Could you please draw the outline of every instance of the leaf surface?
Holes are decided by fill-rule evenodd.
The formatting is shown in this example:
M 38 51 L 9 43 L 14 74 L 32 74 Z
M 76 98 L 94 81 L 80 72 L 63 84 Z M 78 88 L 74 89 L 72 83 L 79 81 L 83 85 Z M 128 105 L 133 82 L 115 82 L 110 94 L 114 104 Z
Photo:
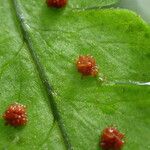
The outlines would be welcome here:
M 14 13 L 12 9 L 13 7 L 12 3 L 7 3 L 3 1 L 0 1 L 0 13 L 1 17 L 0 29 L 1 27 L 0 36 L 0 86 L 0 107 L 1 105 L 0 112 L 1 116 L 7 107 L 14 102 L 18 102 L 27 106 L 29 123 L 25 127 L 17 128 L 6 126 L 1 117 L 0 122 L 0 150 L 18 150 L 35 149 L 33 150 L 40 149 L 45 149 L 48 147 L 51 149 L 65 149 L 63 140 L 59 130 L 57 122 L 55 122 L 50 108 L 49 103 L 47 96 L 37 72 L 33 61 L 31 58 L 30 54 L 25 42 L 23 41 L 19 26 Z
M 65 144 L 68 149 L 71 148 L 79 150 L 83 149 L 99 149 L 99 137 L 102 130 L 108 126 L 115 125 L 126 135 L 124 150 L 136 150 L 147 149 L 150 144 L 148 140 L 150 133 L 149 127 L 150 121 L 149 117 L 150 113 L 150 88 L 148 84 L 150 80 L 150 46 L 149 42 L 150 38 L 150 30 L 149 26 L 133 13 L 125 10 L 101 10 L 95 9 L 89 10 L 78 10 L 74 9 L 70 10 L 57 10 L 48 8 L 40 1 L 29 1 L 20 0 L 16 1 L 18 17 L 20 17 L 20 22 L 18 22 L 13 11 L 8 13 L 9 21 L 4 19 L 1 26 L 8 31 L 11 25 L 12 30 L 8 32 L 1 39 L 2 47 L 0 65 L 4 70 L 1 74 L 1 96 L 2 107 L 1 112 L 3 112 L 8 104 L 16 99 L 20 102 L 27 105 L 29 110 L 29 123 L 26 127 L 19 129 L 4 126 L 3 120 L 0 122 L 0 126 L 3 130 L 0 142 L 0 148 L 12 149 L 26 149 L 32 147 L 35 149 L 64 149 Z M 84 54 L 89 54 L 94 56 L 100 69 L 100 76 L 102 73 L 106 80 L 102 85 L 97 78 L 88 77 L 81 78 L 81 75 L 76 71 L 75 62 L 78 56 Z M 10 9 L 12 5 L 1 2 L 3 7 Z M 86 3 L 78 3 L 84 7 L 90 7 L 94 5 Z M 53 91 L 49 90 L 49 85 L 53 85 Z M 18 25 L 20 24 L 23 31 L 23 36 Z M 72 0 L 68 7 L 74 4 Z M 6 13 L 1 7 L 1 12 Z M 25 41 L 21 40 L 24 35 Z M 49 96 L 52 92 L 52 96 L 48 97 L 47 93 Z M 62 130 L 62 125 L 66 130 Z M 50 108 L 49 101 L 52 106 Z M 67 140 L 67 143 L 63 142 Z M 5 39 L 10 38 L 10 40 Z

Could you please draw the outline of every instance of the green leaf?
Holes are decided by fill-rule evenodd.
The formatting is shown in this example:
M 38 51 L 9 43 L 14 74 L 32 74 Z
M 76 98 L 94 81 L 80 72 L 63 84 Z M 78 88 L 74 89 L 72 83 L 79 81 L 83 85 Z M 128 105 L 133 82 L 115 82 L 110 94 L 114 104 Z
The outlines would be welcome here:
M 18 14 L 16 19 L 14 7 L 11 2 L 7 3 L 0 1 L 0 16 L 5 16 L 0 25 L 1 29 L 0 34 L 0 65 L 1 69 L 0 76 L 0 87 L 1 114 L 4 112 L 6 107 L 12 102 L 17 101 L 28 106 L 29 122 L 24 128 L 15 128 L 4 125 L 4 122 L 1 118 L 0 123 L 1 134 L 0 139 L 0 149 L 8 149 L 12 150 L 27 149 L 61 149 L 70 148 L 82 150 L 87 149 L 91 150 L 95 149 L 99 149 L 99 137 L 102 130 L 106 127 L 112 125 L 116 125 L 120 131 L 126 134 L 124 150 L 136 150 L 147 149 L 150 145 L 149 137 L 150 133 L 149 127 L 150 121 L 149 117 L 150 111 L 150 89 L 149 85 L 150 77 L 150 46 L 149 42 L 150 38 L 150 27 L 145 23 L 134 13 L 123 10 L 75 10 L 56 10 L 48 8 L 40 1 L 31 1 L 25 0 L 17 1 L 13 0 L 16 2 L 15 8 Z M 100 83 L 99 79 L 90 77 L 81 78 L 81 75 L 76 71 L 75 62 L 78 56 L 83 54 L 89 54 L 94 56 L 100 69 L 100 76 L 102 75 L 107 79 L 104 83 Z M 94 6 L 84 3 L 81 6 L 88 7 Z M 53 89 L 49 86 L 52 85 Z
M 27 106 L 28 112 L 28 117 L 29 121 L 27 126 L 20 128 L 16 128 L 4 125 L 4 120 L 0 119 L 0 150 L 15 150 L 24 149 L 22 150 L 31 149 L 45 149 L 48 147 L 51 149 L 65 149 L 63 142 L 57 122 L 54 121 L 54 117 L 50 108 L 49 103 L 47 96 L 37 72 L 33 61 L 30 55 L 25 42 L 22 40 L 21 35 L 20 29 L 13 10 L 12 11 L 13 6 L 11 4 L 4 1 L 0 1 L 0 12 L 1 18 L 0 29 L 1 27 L 0 36 L 0 86 L 0 114 L 3 114 L 5 110 L 11 103 L 18 102 L 23 104 Z
M 90 8 L 94 7 L 95 8 L 99 8 L 108 6 L 112 6 L 116 4 L 117 2 L 118 4 L 118 0 L 91 0 L 93 1 L 87 0 L 81 0 L 83 1 L 79 0 L 69 0 L 71 1 L 67 1 L 69 2 L 68 7 L 69 8 Z

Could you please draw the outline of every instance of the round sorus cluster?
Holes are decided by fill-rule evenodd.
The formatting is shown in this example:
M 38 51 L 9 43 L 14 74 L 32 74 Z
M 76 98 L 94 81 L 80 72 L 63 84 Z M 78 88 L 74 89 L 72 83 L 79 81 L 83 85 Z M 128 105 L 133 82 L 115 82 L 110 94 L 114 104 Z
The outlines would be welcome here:
M 84 76 L 97 76 L 98 74 L 98 70 L 95 59 L 91 56 L 90 55 L 87 55 L 83 56 L 79 56 L 78 61 L 77 59 L 76 65 L 78 72 L 79 72 Z
M 123 146 L 124 142 L 123 140 L 124 136 L 124 134 L 120 133 L 116 128 L 112 127 L 107 127 L 109 128 L 104 129 L 101 136 L 100 143 L 100 147 L 104 150 L 121 150 Z
M 46 0 L 46 2 L 49 8 L 50 7 L 61 8 L 66 6 L 67 2 L 67 0 Z
M 8 107 L 3 116 L 4 120 L 5 118 L 6 124 L 6 125 L 17 126 L 21 126 L 26 124 L 28 120 L 27 117 L 26 108 L 27 107 L 23 105 L 18 103 L 13 103 L 15 104 L 12 104 Z

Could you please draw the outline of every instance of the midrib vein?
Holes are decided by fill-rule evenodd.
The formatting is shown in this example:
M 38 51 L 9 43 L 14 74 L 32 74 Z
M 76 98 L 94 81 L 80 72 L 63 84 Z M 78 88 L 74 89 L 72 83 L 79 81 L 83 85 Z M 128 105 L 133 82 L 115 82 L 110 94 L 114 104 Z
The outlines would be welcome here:
M 57 105 L 54 99 L 53 94 L 54 93 L 52 88 L 45 73 L 44 68 L 40 62 L 37 53 L 36 55 L 36 50 L 35 50 L 33 45 L 31 41 L 31 39 L 26 26 L 24 22 L 24 20 L 20 14 L 19 5 L 18 5 L 16 0 L 13 0 L 13 6 L 18 20 L 21 28 L 22 32 L 23 39 L 27 45 L 28 49 L 30 53 L 34 63 L 39 74 L 40 80 L 41 80 L 44 87 L 48 96 L 48 101 L 49 99 L 51 109 L 54 117 L 55 121 L 57 121 L 59 127 L 64 141 L 64 143 L 67 149 L 70 150 L 72 149 L 72 147 L 69 139 L 65 128 L 63 122 L 63 121 L 58 110 Z

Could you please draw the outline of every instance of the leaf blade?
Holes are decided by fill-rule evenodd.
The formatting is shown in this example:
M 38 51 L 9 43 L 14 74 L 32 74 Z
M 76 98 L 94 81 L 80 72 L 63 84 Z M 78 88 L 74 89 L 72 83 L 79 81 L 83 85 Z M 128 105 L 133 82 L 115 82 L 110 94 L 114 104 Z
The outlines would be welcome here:
M 115 40 L 119 37 L 122 42 L 126 41 L 128 45 L 125 47 L 134 52 L 138 47 L 139 58 L 136 54 L 136 59 L 141 61 L 143 55 L 140 49 L 143 45 L 143 41 L 146 46 L 143 51 L 147 56 L 149 46 L 148 42 L 149 36 L 149 30 L 143 22 L 135 16 L 127 12 L 110 10 L 111 11 L 92 11 L 86 12 L 75 11 L 67 15 L 67 11 L 63 13 L 58 14 L 65 19 L 54 20 L 56 15 L 50 11 L 46 17 L 48 21 L 43 22 L 39 17 L 36 24 L 36 20 L 29 22 L 33 17 L 31 14 L 33 6 L 31 6 L 30 15 L 24 13 L 27 17 L 25 21 L 27 31 L 31 37 L 30 41 L 32 42 L 34 48 L 38 54 L 40 60 L 44 66 L 49 80 L 53 83 L 55 92 L 58 94 L 54 95 L 59 109 L 64 120 L 64 123 L 74 148 L 79 149 L 93 148 L 98 148 L 98 141 L 100 132 L 105 126 L 111 123 L 118 123 L 120 129 L 124 131 L 124 127 L 130 127 L 124 121 L 119 113 L 127 113 L 126 117 L 128 122 L 131 119 L 127 117 L 131 111 L 135 113 L 135 124 L 139 121 L 136 117 L 136 113 L 141 111 L 136 109 L 142 104 L 141 99 L 144 94 L 145 104 L 148 109 L 149 105 L 148 97 L 149 95 L 149 87 L 139 87 L 133 86 L 133 88 L 128 85 L 111 85 L 111 84 L 100 86 L 96 80 L 88 78 L 81 80 L 80 76 L 75 69 L 74 62 L 76 57 L 83 52 L 82 49 L 86 47 L 85 54 L 91 52 L 91 48 L 95 49 L 99 47 L 95 47 L 91 46 L 89 47 L 85 45 L 88 44 L 87 37 L 92 39 L 95 45 L 99 45 L 98 41 L 98 34 L 107 35 L 111 30 L 111 38 L 107 37 L 106 43 L 109 44 L 108 40 L 113 41 L 111 45 L 107 51 L 112 49 L 112 45 L 118 42 Z M 137 62 L 134 65 L 134 71 L 128 72 L 127 76 L 125 76 L 125 81 L 128 82 L 128 79 L 145 81 L 149 81 L 149 73 L 147 70 L 149 62 L 144 55 L 144 62 L 141 66 Z M 99 60 L 107 54 L 105 53 L 100 57 L 98 52 L 104 52 L 103 49 L 92 51 L 98 61 L 98 64 L 104 68 L 103 71 L 104 75 L 110 76 L 113 69 L 112 67 L 107 69 L 111 62 L 107 65 L 108 58 L 104 62 Z M 131 137 L 136 135 L 138 133 L 130 134 L 128 131 L 127 137 L 131 140 L 124 149 L 139 149 L 145 145 L 138 143 L 141 138 L 137 137 L 137 141 L 132 141 Z M 134 20 L 129 28 L 129 33 L 132 28 L 132 34 L 126 34 L 124 28 L 124 27 L 117 28 L 118 19 L 120 19 L 127 28 L 126 22 L 131 23 L 128 21 Z M 111 98 L 113 103 L 115 103 L 117 99 L 121 108 L 125 109 L 125 112 L 123 110 L 119 110 L 114 116 L 113 113 L 117 106 L 110 105 Z M 133 107 L 128 109 L 128 95 L 131 99 L 136 101 L 136 93 L 138 93 L 138 104 L 129 105 Z M 120 70 L 119 75 L 115 76 L 115 72 L 119 73 L 118 70 L 113 72 L 113 77 L 108 79 L 114 81 L 115 77 L 122 79 L 121 71 Z M 142 120 L 145 114 L 149 114 L 149 110 L 146 108 L 141 116 Z M 112 23 L 112 29 L 109 28 L 110 18 L 117 21 Z M 144 69 L 141 71 L 147 74 L 146 78 L 140 74 L 139 69 Z M 135 40 L 137 43 L 134 43 L 134 50 L 129 39 Z M 123 38 L 118 34 L 117 30 L 123 31 Z M 120 42 L 120 47 L 116 54 L 123 52 L 120 51 L 123 47 Z M 147 126 L 139 132 L 142 133 L 142 131 L 149 132 Z M 100 32 L 98 26 L 100 26 L 107 34 Z M 93 28 L 91 26 L 96 22 L 100 23 Z M 149 123 L 149 119 L 145 119 L 143 124 Z M 76 21 L 79 21 L 80 26 L 79 27 L 75 25 Z M 105 122 L 101 121 L 98 114 L 105 120 Z M 125 106 L 119 103 L 127 101 Z M 136 44 L 140 41 L 140 35 L 142 40 L 136 47 Z M 73 52 L 68 50 L 73 48 L 76 50 Z M 134 55 L 129 54 L 130 58 L 133 59 Z M 118 66 L 114 59 L 110 59 L 115 61 L 115 68 Z M 44 148 L 49 148 L 49 145 L 44 145 Z M 86 31 L 83 27 L 88 24 Z M 97 38 L 93 39 L 93 32 Z M 85 103 L 79 102 L 82 98 Z M 103 98 L 96 100 L 98 96 Z M 51 19 L 47 17 L 54 15 Z M 127 58 L 127 54 L 122 58 Z M 65 71 L 69 67 L 68 73 Z M 92 106 L 92 111 L 90 114 L 90 109 Z M 142 138 L 146 138 L 144 133 Z M 90 19 L 94 16 L 95 20 Z M 101 39 L 105 40 L 104 35 Z M 139 127 L 135 128 L 138 132 Z M 95 103 L 98 108 L 95 109 Z M 68 113 L 68 107 L 71 113 Z M 128 19 L 123 21 L 122 18 Z M 126 68 L 125 64 L 121 65 Z M 102 104 L 100 107 L 97 103 Z M 66 25 L 67 22 L 67 26 L 62 26 L 63 24 Z M 65 31 L 59 29 L 63 29 L 65 27 Z M 38 78 L 36 82 L 40 82 Z M 112 116 L 108 116 L 111 112 Z M 74 134 L 75 130 L 78 134 Z M 37 14 L 40 12 L 37 9 Z M 71 18 L 68 20 L 68 15 Z M 136 35 L 132 36 L 133 32 Z M 106 104 L 101 103 L 103 102 L 107 102 Z M 96 20 L 99 18 L 103 20 Z M 55 24 L 48 24 L 51 22 Z M 118 35 L 113 36 L 114 33 Z M 149 144 L 148 140 L 146 146 Z M 23 0 L 21 4 L 24 4 Z M 112 32 L 114 28 L 115 32 Z M 49 33 L 53 33 L 50 36 Z M 47 62 L 51 62 L 51 65 Z M 146 68 L 142 68 L 143 65 Z M 131 131 L 133 128 L 131 125 Z M 135 70 L 136 74 L 133 73 Z M 68 89 L 69 85 L 71 88 Z M 128 40 L 128 35 L 130 35 Z M 74 48 L 79 48 L 78 50 Z M 71 80 L 66 80 L 66 78 Z M 106 63 L 106 66 L 103 64 Z M 79 114 L 80 111 L 81 117 Z M 78 37 L 80 37 L 78 41 Z M 141 128 L 142 124 L 140 124 Z
M 12 7 L 12 3 L 7 3 L 0 0 L 1 7 L 0 9 L 1 15 L 5 15 L 8 20 L 3 17 L 2 18 L 0 27 L 3 29 L 0 33 L 0 58 L 1 56 L 0 65 L 1 69 L 0 74 L 0 82 L 1 86 L 0 88 L 1 92 L 0 97 L 1 106 L 0 113 L 3 114 L 5 110 L 11 103 L 18 102 L 23 104 L 27 106 L 29 122 L 24 128 L 14 128 L 9 126 L 5 126 L 4 122 L 1 117 L 0 122 L 1 133 L 0 144 L 0 149 L 29 149 L 33 148 L 36 149 L 40 147 L 46 147 L 52 148 L 56 147 L 59 149 L 65 149 L 65 147 L 57 123 L 54 123 L 54 117 L 48 104 L 48 99 L 40 80 L 37 72 L 26 45 L 20 36 L 21 36 L 21 32 L 17 21 L 16 20 L 14 12 L 9 11 Z M 53 129 L 51 133 L 51 128 Z M 50 138 L 51 134 L 53 136 Z
M 135 82 L 149 82 L 150 73 L 148 69 L 150 63 L 147 57 L 150 47 L 149 42 L 149 37 L 150 29 L 141 19 L 134 14 L 130 12 L 122 10 L 109 10 L 97 11 L 78 12 L 75 11 L 69 14 L 62 14 L 63 18 L 59 19 L 59 22 L 55 22 L 54 25 L 45 25 L 50 29 L 45 31 L 41 30 L 37 32 L 34 28 L 29 31 L 41 61 L 44 66 L 50 81 L 53 84 L 55 92 L 57 92 L 55 99 L 64 121 L 65 126 L 72 144 L 75 149 L 92 149 L 94 146 L 97 150 L 100 132 L 105 127 L 111 125 L 117 125 L 119 129 L 126 133 L 127 140 L 131 140 L 126 145 L 124 149 L 136 149 L 147 148 L 149 144 L 148 140 L 145 146 L 138 135 L 143 133 L 143 139 L 146 139 L 148 131 L 147 121 L 149 124 L 148 115 L 150 113 L 148 109 L 150 104 L 148 99 L 150 90 L 148 86 L 140 86 Z M 77 73 L 74 62 L 77 57 L 83 54 L 89 54 L 94 55 L 102 72 L 108 79 L 108 83 L 105 83 L 101 86 L 96 79 L 89 78 L 81 79 L 81 76 Z M 108 102 L 108 99 L 115 103 L 107 107 L 107 104 L 100 106 L 102 100 Z M 118 109 L 115 102 L 117 98 L 119 107 L 125 110 L 120 110 L 113 114 L 114 111 Z M 143 107 L 142 104 L 142 96 L 145 95 L 144 99 L 145 103 Z M 139 123 L 138 112 L 140 115 L 141 123 Z M 128 97 L 131 98 L 131 102 L 128 102 Z M 134 114 L 133 118 L 127 116 Z M 98 105 L 95 110 L 96 103 L 100 103 Z M 84 30 L 86 24 L 88 28 Z M 51 62 L 51 66 L 46 62 Z M 101 95 L 103 95 L 103 99 L 100 99 Z M 142 106 L 142 111 L 138 108 Z M 80 25 L 81 26 L 77 26 L 76 22 Z M 100 37 L 103 41 L 101 44 Z M 101 17 L 101 21 L 97 19 Z M 125 51 L 124 55 L 120 55 Z M 124 113 L 124 117 L 120 115 Z M 137 124 L 139 126 L 135 127 L 136 123 Z M 137 104 L 136 101 L 136 95 L 137 97 Z M 56 30 L 57 27 L 60 30 Z M 108 97 L 109 93 L 110 91 L 110 96 Z M 69 20 L 69 15 L 71 19 Z M 94 100 L 95 106 L 93 103 Z

